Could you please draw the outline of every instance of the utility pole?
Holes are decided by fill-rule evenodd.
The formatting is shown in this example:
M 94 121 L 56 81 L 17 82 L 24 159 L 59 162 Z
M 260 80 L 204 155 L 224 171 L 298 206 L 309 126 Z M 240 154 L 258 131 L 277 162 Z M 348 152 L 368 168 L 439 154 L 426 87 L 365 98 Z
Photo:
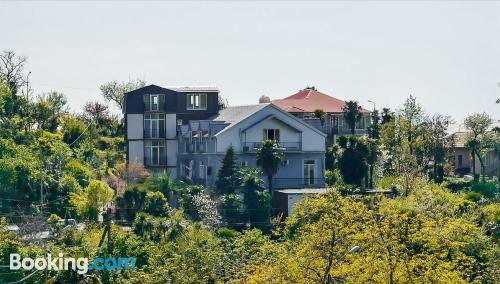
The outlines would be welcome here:
M 103 243 L 106 236 L 107 234 L 108 240 L 108 253 L 110 253 L 111 254 L 113 250 L 113 241 L 111 231 L 111 207 L 108 207 L 104 217 L 105 224 L 105 228 L 102 236 L 99 243 L 99 247 L 101 247 Z

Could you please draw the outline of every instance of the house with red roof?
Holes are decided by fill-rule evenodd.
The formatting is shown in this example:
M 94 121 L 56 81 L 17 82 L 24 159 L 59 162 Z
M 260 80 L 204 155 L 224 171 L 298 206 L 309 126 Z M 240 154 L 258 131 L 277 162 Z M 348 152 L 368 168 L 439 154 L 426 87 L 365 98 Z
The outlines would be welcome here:
M 333 97 L 318 91 L 313 87 L 307 87 L 297 93 L 283 99 L 272 100 L 272 103 L 289 113 L 303 120 L 319 129 L 333 138 L 337 135 L 346 135 L 352 133 L 343 116 L 343 108 L 345 105 L 345 101 Z M 361 109 L 362 117 L 356 124 L 355 135 L 363 135 L 367 134 L 367 129 L 371 122 L 370 111 L 363 108 Z M 322 125 L 319 118 L 315 117 L 314 111 L 319 109 L 323 110 L 328 115 Z

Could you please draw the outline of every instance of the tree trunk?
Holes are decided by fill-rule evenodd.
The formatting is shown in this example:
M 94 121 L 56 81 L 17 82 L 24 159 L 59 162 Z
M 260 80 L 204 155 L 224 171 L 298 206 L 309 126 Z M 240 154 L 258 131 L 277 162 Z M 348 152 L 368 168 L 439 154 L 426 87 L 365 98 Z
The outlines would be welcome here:
M 437 182 L 438 177 L 437 172 L 437 164 L 435 160 L 434 161 L 433 168 L 434 182 Z
M 371 163 L 370 168 L 369 179 L 369 183 L 370 189 L 374 189 L 373 182 L 374 167 Z
M 475 160 L 475 151 L 473 150 L 471 151 L 472 163 L 472 168 L 473 174 L 474 180 L 476 175 Z
M 477 155 L 479 160 L 481 169 L 482 180 L 484 183 L 485 179 L 485 167 L 484 162 L 480 155 L 479 154 Z
M 268 180 L 268 189 L 270 194 L 272 194 L 272 189 L 273 185 L 272 184 L 272 180 L 273 176 L 271 175 L 269 175 L 267 176 Z

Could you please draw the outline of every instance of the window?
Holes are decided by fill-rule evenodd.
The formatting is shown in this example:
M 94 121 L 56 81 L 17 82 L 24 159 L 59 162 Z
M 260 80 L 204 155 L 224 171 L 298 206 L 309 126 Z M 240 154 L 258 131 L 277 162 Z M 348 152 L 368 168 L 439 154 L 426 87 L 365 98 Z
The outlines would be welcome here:
M 462 155 L 458 155 L 458 167 L 462 167 L 463 165 L 463 156 Z
M 207 173 L 206 171 L 207 175 L 207 176 L 211 176 L 212 174 L 212 167 L 210 166 L 207 167 Z
M 160 111 L 164 110 L 163 104 L 164 102 L 164 95 L 160 94 L 148 94 L 144 95 L 144 101 L 145 111 Z
M 150 114 L 146 113 L 144 117 L 144 137 L 147 138 L 164 138 L 165 136 L 165 115 L 163 114 L 158 114 L 156 113 Z
M 315 165 L 315 161 L 313 160 L 305 160 L 304 163 L 304 184 L 307 185 L 311 185 L 315 183 L 314 180 L 315 175 L 314 171 Z
M 207 108 L 207 94 L 187 94 L 187 109 L 190 110 L 206 110 Z
M 279 129 L 264 129 L 263 140 L 273 140 L 279 142 L 280 140 L 280 133 Z
M 205 166 L 203 161 L 200 161 L 199 168 L 199 178 L 201 179 L 205 179 L 206 171 L 206 166 Z
M 165 148 L 165 144 L 164 140 L 155 140 L 151 141 L 145 141 L 145 162 L 147 166 L 152 166 L 165 165 L 166 161 Z
M 243 167 L 248 167 L 248 161 L 240 161 L 240 166 Z

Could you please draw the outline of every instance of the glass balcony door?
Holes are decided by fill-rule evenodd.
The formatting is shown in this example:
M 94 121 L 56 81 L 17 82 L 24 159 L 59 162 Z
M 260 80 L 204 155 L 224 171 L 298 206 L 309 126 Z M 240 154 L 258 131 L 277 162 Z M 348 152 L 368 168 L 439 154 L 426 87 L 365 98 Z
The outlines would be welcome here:
M 147 138 L 165 138 L 165 115 L 163 114 L 145 114 L 144 123 L 144 137 Z
M 315 171 L 314 173 L 315 165 L 315 161 L 313 160 L 305 160 L 304 163 L 304 184 L 307 185 L 313 185 L 314 183 Z

